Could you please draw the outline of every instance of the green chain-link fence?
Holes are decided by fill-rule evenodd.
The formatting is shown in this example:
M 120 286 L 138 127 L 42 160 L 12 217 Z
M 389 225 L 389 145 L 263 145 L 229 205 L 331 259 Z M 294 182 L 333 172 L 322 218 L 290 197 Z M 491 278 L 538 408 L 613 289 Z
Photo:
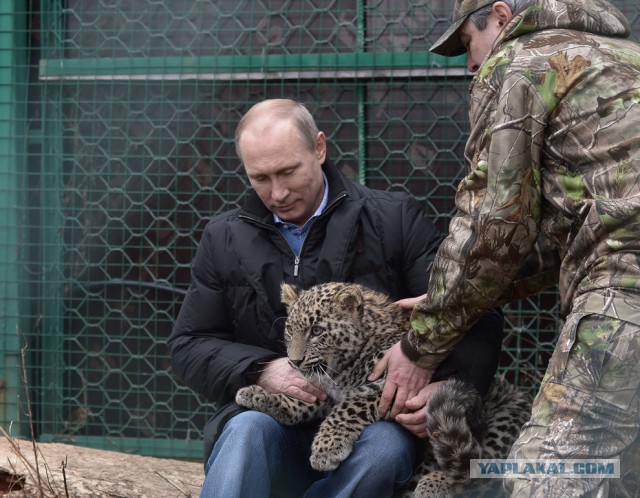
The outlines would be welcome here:
M 236 122 L 253 103 L 268 97 L 289 97 L 306 103 L 329 138 L 329 157 L 350 177 L 375 188 L 408 191 L 420 199 L 443 231 L 454 209 L 453 195 L 463 167 L 461 159 L 467 131 L 466 101 L 469 79 L 464 70 L 465 58 L 447 59 L 431 56 L 426 49 L 448 27 L 452 0 L 14 0 L 0 5 L 0 152 L 4 157 L 0 204 L 2 218 L 0 252 L 4 281 L 0 303 L 4 310 L 0 421 L 5 428 L 14 420 L 13 433 L 27 434 L 27 384 L 36 437 L 160 456 L 201 458 L 201 430 L 213 407 L 172 378 L 165 344 L 189 281 L 189 267 L 203 227 L 210 216 L 238 205 L 248 186 L 232 147 Z M 556 338 L 557 294 L 551 291 L 507 307 L 507 332 L 501 370 L 513 381 L 534 390 Z M 630 19 L 636 40 L 640 37 L 640 9 L 637 0 L 613 1 Z M 22 379 L 23 357 L 27 376 Z

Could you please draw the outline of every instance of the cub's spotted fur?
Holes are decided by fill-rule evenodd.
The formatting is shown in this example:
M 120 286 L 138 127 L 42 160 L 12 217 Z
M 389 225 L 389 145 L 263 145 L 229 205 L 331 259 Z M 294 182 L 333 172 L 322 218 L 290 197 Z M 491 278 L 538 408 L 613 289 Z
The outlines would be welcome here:
M 368 382 L 367 377 L 387 349 L 399 340 L 408 328 L 410 311 L 399 308 L 385 296 L 359 285 L 327 282 L 302 292 L 289 284 L 282 284 L 281 297 L 288 311 L 285 333 L 289 361 L 310 380 L 322 384 L 329 395 L 327 400 L 311 404 L 280 394 L 269 393 L 255 384 L 241 389 L 236 394 L 237 404 L 268 413 L 285 425 L 292 425 L 315 419 L 324 419 L 313 441 L 310 461 L 313 468 L 322 471 L 333 470 L 348 457 L 363 428 L 379 420 L 377 409 L 384 381 Z M 427 429 L 430 437 L 425 440 L 425 456 L 410 485 L 418 497 L 449 496 L 458 491 L 475 490 L 475 482 L 469 482 L 469 460 L 473 458 L 506 458 L 510 447 L 530 412 L 529 398 L 509 384 L 502 382 L 495 383 L 483 401 L 472 386 L 456 380 L 446 382 L 433 394 L 427 407 Z

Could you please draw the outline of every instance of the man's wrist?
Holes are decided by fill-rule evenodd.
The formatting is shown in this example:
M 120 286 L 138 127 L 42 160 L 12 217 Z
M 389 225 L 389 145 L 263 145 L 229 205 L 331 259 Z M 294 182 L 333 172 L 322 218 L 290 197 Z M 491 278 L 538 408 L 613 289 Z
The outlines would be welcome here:
M 410 341 L 411 331 L 402 336 L 400 344 L 401 350 L 407 359 L 416 364 L 420 359 L 422 355 L 418 350 L 414 348 Z
M 400 343 L 401 350 L 405 357 L 418 366 L 427 369 L 434 370 L 442 363 L 449 353 L 432 353 L 420 351 L 411 342 L 412 332 L 410 331 L 402 337 Z

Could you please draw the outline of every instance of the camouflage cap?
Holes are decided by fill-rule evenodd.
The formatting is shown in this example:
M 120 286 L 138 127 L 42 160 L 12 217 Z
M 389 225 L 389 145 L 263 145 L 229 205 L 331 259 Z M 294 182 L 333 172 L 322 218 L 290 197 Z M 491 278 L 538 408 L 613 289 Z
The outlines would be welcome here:
M 431 46 L 430 51 L 437 54 L 447 56 L 455 56 L 460 55 L 466 52 L 460 41 L 459 35 L 459 31 L 469 15 L 481 8 L 494 3 L 497 0 L 456 0 L 452 18 L 452 24 L 446 32 Z

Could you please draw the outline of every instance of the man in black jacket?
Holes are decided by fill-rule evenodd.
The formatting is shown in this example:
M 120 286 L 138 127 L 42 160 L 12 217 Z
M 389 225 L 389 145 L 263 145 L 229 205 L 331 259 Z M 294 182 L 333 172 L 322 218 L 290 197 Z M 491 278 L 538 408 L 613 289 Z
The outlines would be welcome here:
M 337 470 L 323 475 L 309 466 L 310 445 L 317 424 L 292 427 L 283 426 L 267 415 L 241 408 L 233 402 L 237 389 L 253 383 L 310 402 L 327 395 L 317 386 L 307 381 L 287 363 L 283 337 L 285 309 L 280 300 L 279 286 L 283 280 L 303 288 L 327 281 L 357 282 L 387 294 L 395 300 L 424 294 L 427 286 L 429 267 L 441 238 L 434 225 L 426 219 L 416 200 L 405 194 L 375 191 L 351 182 L 326 161 L 326 139 L 303 104 L 279 98 L 258 103 L 241 119 L 236 131 L 236 148 L 253 189 L 243 207 L 216 216 L 206 225 L 192 268 L 192 282 L 169 341 L 173 371 L 192 389 L 220 406 L 205 429 L 206 476 L 201 497 L 319 496 L 323 498 L 343 496 L 387 497 L 408 480 L 420 454 L 419 437 L 425 436 L 423 409 L 432 386 L 423 388 L 394 421 L 381 421 L 366 428 L 348 459 Z M 502 316 L 495 309 L 485 315 L 435 375 L 434 382 L 454 376 L 470 382 L 485 394 L 497 368 L 502 336 Z

